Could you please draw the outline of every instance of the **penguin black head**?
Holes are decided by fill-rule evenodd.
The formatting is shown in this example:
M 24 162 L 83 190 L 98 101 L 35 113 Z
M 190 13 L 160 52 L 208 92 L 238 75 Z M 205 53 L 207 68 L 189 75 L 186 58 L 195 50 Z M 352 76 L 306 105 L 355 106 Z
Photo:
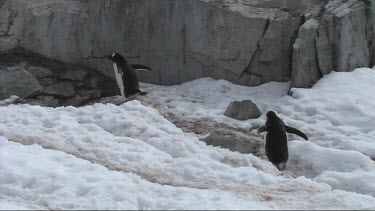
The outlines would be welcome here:
M 268 119 L 276 118 L 277 116 L 275 112 L 273 111 L 268 111 L 270 112 L 266 112 L 268 113 L 266 114 Z
M 108 57 L 110 60 L 116 63 L 118 63 L 123 60 L 124 60 L 124 57 L 118 53 L 115 52 L 109 56 Z

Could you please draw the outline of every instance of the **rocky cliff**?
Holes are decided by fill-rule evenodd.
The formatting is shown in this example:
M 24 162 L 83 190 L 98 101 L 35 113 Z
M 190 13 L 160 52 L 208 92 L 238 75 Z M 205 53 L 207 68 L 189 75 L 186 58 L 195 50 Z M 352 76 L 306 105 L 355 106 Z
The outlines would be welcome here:
M 160 0 L 81 0 L 77 1 L 43 0 L 0 0 L 0 50 L 4 50 L 19 47 L 62 62 L 93 68 L 110 77 L 114 78 L 111 63 L 103 57 L 115 51 L 127 56 L 131 63 L 143 63 L 153 68 L 154 72 L 140 73 L 140 80 L 147 82 L 166 85 L 176 84 L 202 77 L 209 77 L 228 80 L 238 84 L 252 86 L 271 81 L 291 81 L 294 87 L 309 87 L 324 74 L 334 71 L 347 71 L 356 67 L 373 65 L 374 59 L 374 22 L 373 17 L 374 1 L 348 0 L 302 0 Z

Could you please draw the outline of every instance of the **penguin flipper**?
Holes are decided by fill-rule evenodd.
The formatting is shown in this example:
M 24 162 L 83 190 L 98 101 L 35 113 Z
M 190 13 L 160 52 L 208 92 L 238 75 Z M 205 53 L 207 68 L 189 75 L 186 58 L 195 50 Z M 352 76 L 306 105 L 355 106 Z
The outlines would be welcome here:
M 285 128 L 286 132 L 295 134 L 305 139 L 305 140 L 309 140 L 308 139 L 307 135 L 302 132 L 299 130 L 295 128 L 289 126 L 285 126 Z
M 258 128 L 257 132 L 258 134 L 264 132 L 266 132 L 267 131 L 266 126 L 261 126 L 263 127 Z
M 139 70 L 145 70 L 152 71 L 152 69 L 145 65 L 139 64 L 131 64 L 131 66 L 134 70 L 138 71 Z

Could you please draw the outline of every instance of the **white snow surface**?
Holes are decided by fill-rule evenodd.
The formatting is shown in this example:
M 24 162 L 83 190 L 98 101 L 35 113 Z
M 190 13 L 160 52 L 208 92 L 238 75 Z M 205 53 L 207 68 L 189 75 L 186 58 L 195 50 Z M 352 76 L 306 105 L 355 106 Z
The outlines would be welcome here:
M 367 68 L 360 68 L 350 72 L 331 72 L 310 89 L 293 89 L 293 96 L 286 95 L 290 83 L 277 83 L 273 82 L 256 87 L 247 87 L 235 85 L 227 81 L 204 78 L 176 86 L 160 86 L 142 83 L 142 89 L 150 93 L 146 96 L 154 103 L 179 115 L 210 119 L 248 129 L 264 124 L 265 114 L 256 120 L 240 121 L 223 116 L 225 110 L 231 101 L 250 99 L 258 105 L 263 114 L 273 109 L 286 124 L 297 128 L 309 135 L 309 141 L 305 141 L 298 136 L 290 135 L 289 150 L 290 155 L 286 173 L 281 173 L 268 161 L 249 154 L 243 154 L 216 147 L 208 146 L 193 134 L 186 134 L 162 116 L 156 109 L 143 105 L 140 101 L 134 100 L 118 106 L 111 104 L 96 104 L 79 108 L 69 107 L 48 108 L 28 105 L 0 105 L 0 209 L 217 209 L 375 209 L 375 167 L 374 163 L 375 151 L 375 70 Z

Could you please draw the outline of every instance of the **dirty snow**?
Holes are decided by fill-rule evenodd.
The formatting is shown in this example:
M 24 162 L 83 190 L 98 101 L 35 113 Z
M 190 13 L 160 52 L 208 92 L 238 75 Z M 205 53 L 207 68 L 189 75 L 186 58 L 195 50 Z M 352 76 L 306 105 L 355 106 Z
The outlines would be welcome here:
M 290 136 L 290 157 L 286 173 L 281 173 L 268 161 L 249 154 L 244 154 L 206 145 L 192 134 L 186 134 L 163 117 L 158 110 L 149 107 L 136 100 L 118 106 L 111 104 L 98 104 L 78 108 L 70 107 L 48 108 L 26 105 L 0 106 L 0 209 L 15 209 L 19 206 L 32 209 L 375 209 L 375 165 L 371 158 L 375 158 L 375 127 L 371 120 L 375 120 L 375 85 L 375 70 L 363 68 L 351 72 L 339 73 L 334 72 L 324 77 L 311 89 L 293 89 L 293 96 L 286 95 L 290 83 L 270 83 L 257 87 L 245 87 L 231 84 L 227 81 L 204 78 L 176 86 L 159 86 L 141 83 L 143 89 L 149 92 L 148 100 L 181 116 L 192 116 L 198 118 L 207 118 L 248 129 L 264 124 L 265 115 L 256 120 L 238 121 L 225 117 L 223 113 L 231 101 L 249 99 L 255 102 L 263 113 L 274 109 L 287 124 L 300 129 L 309 136 L 309 141 L 302 141 L 298 136 Z

